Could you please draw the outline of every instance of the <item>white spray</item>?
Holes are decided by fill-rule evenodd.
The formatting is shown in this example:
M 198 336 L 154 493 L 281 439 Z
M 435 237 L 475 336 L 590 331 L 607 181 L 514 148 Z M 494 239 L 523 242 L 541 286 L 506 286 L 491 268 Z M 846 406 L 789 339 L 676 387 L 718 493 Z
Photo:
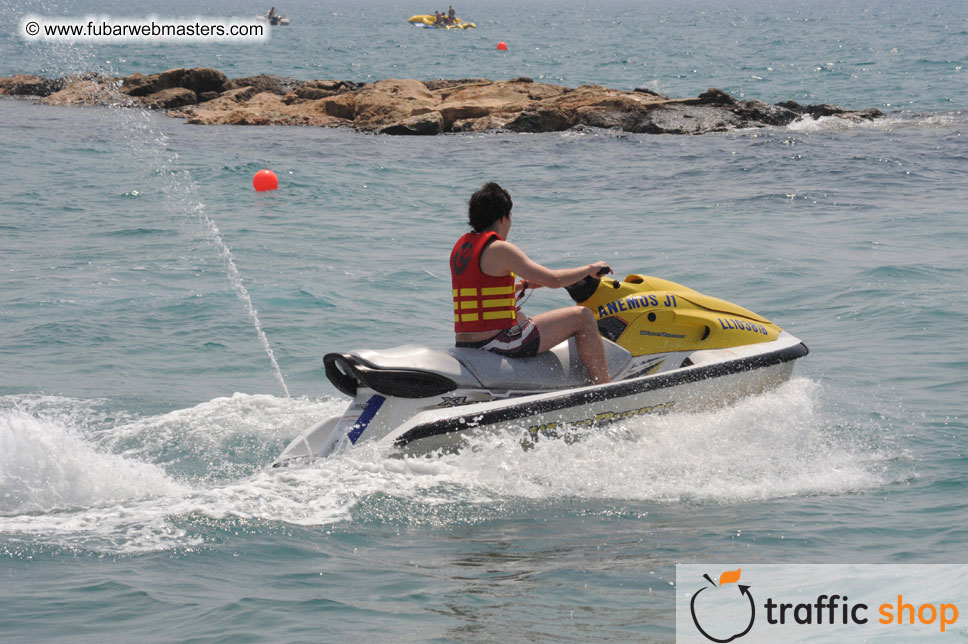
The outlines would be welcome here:
M 132 112 L 140 116 L 139 120 L 131 120 L 129 131 L 140 134 L 143 140 L 136 153 L 139 157 L 154 156 L 153 167 L 168 178 L 168 185 L 164 192 L 173 212 L 191 214 L 201 226 L 205 235 L 218 251 L 225 265 L 228 277 L 237 296 L 245 306 L 247 314 L 255 329 L 260 342 L 269 359 L 276 378 L 288 398 L 290 393 L 250 295 L 245 286 L 231 250 L 225 242 L 217 225 L 206 213 L 204 204 L 198 199 L 196 184 L 187 170 L 172 170 L 178 155 L 169 149 L 167 135 L 155 132 L 150 121 L 152 116 L 145 110 L 128 110 L 121 108 L 125 112 Z M 133 136 L 128 140 L 133 144 L 137 137 Z

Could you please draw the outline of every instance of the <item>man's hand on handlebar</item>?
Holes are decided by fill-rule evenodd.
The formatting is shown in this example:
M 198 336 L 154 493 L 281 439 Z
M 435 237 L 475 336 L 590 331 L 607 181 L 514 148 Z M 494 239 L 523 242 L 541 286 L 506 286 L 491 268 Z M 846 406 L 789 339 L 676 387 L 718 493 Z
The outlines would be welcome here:
M 607 274 L 612 272 L 611 267 L 607 263 L 603 261 L 599 261 L 591 264 L 591 269 L 588 276 L 599 278 Z

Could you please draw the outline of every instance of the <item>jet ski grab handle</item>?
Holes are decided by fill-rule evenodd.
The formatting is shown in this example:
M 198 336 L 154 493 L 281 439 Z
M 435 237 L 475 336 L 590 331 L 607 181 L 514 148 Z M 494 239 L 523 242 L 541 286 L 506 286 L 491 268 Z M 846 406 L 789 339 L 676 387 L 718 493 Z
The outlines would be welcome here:
M 613 271 L 607 266 L 602 269 L 594 276 L 588 276 L 569 286 L 565 287 L 565 289 L 576 303 L 580 303 L 590 298 L 596 291 L 602 279 L 600 278 Z M 618 288 L 618 281 L 614 285 Z
M 350 396 L 356 396 L 359 386 L 368 387 L 384 395 L 402 398 L 422 398 L 441 395 L 457 388 L 457 383 L 443 375 L 418 369 L 402 368 L 383 368 L 369 363 L 357 357 L 346 354 L 330 353 L 323 357 L 326 376 L 339 391 Z

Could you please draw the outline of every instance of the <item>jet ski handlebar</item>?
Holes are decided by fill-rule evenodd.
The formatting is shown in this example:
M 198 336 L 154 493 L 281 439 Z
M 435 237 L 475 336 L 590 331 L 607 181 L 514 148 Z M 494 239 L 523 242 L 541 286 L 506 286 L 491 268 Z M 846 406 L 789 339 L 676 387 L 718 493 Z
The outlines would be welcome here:
M 569 286 L 565 287 L 571 298 L 577 303 L 587 300 L 597 289 L 601 281 L 601 278 L 612 271 L 611 267 L 606 266 L 593 276 L 590 275 Z

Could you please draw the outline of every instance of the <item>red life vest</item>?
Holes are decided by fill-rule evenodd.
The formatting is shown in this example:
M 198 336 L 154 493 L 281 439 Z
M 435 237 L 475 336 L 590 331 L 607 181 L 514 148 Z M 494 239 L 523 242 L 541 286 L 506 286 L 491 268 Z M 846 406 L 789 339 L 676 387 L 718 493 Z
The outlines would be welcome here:
M 497 331 L 509 328 L 517 322 L 514 275 L 495 277 L 485 274 L 480 267 L 481 254 L 486 246 L 495 239 L 504 241 L 497 232 L 490 231 L 482 233 L 470 232 L 462 236 L 454 246 L 450 259 L 454 308 L 455 333 Z

